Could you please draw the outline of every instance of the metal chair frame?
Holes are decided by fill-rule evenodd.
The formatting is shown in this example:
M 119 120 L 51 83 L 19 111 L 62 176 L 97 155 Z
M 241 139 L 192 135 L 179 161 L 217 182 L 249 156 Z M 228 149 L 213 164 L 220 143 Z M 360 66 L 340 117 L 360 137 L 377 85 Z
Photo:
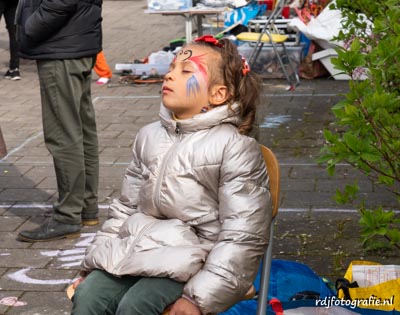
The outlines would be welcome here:
M 274 34 L 279 34 L 279 31 L 275 25 L 275 21 L 281 14 L 284 7 L 288 4 L 289 0 L 278 0 L 272 12 L 268 17 L 265 24 L 260 33 L 258 39 L 255 44 L 254 48 L 249 58 L 249 64 L 251 68 L 255 63 L 265 43 L 269 43 L 272 47 L 287 81 L 288 81 L 291 90 L 294 90 L 296 86 L 300 84 L 300 80 L 295 68 L 292 63 L 286 48 L 285 41 L 274 41 Z M 287 71 L 281 56 L 277 48 L 277 43 L 281 46 L 283 51 L 283 55 L 286 57 L 288 64 L 293 75 L 292 74 L 292 78 Z M 268 38 L 270 40 L 266 41 L 263 37 L 264 33 Z
M 268 302 L 268 292 L 272 259 L 272 253 L 274 230 L 274 226 L 279 207 L 280 189 L 280 168 L 278 160 L 272 151 L 264 145 L 261 145 L 262 152 L 267 168 L 270 184 L 270 191 L 273 207 L 272 218 L 270 226 L 270 235 L 268 247 L 266 248 L 262 262 L 262 267 L 260 285 L 258 294 L 257 315 L 265 315 Z

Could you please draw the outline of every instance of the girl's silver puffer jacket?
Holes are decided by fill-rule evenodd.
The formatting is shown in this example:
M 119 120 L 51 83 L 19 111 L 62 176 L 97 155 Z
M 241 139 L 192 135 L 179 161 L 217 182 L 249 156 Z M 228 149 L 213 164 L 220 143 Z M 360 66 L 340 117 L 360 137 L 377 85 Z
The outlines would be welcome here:
M 160 121 L 146 126 L 139 131 L 133 146 L 133 158 L 125 174 L 120 198 L 111 204 L 108 219 L 98 233 L 83 262 L 83 267 L 88 270 L 99 268 L 115 275 L 129 274 L 156 277 L 166 277 L 185 282 L 184 295 L 198 305 L 203 314 L 216 314 L 228 308 L 242 298 L 250 287 L 256 275 L 260 259 L 267 244 L 271 219 L 271 205 L 267 172 L 258 143 L 252 138 L 239 134 L 237 127 L 238 119 L 234 112 L 224 105 L 185 120 L 174 120 L 167 109 L 161 105 Z

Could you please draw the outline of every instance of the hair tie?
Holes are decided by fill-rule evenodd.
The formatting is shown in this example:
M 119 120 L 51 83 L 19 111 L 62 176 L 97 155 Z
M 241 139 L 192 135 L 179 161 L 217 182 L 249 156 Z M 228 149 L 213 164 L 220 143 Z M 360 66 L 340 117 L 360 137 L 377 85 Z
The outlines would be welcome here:
M 223 44 L 219 42 L 220 41 L 213 36 L 211 35 L 205 35 L 195 39 L 194 41 L 197 42 L 204 42 L 209 44 L 213 46 L 214 46 L 221 48 L 225 46 Z
M 246 59 L 244 58 L 246 57 L 241 56 L 242 66 L 243 66 L 242 70 L 242 74 L 245 76 L 246 75 L 250 72 L 250 67 Z

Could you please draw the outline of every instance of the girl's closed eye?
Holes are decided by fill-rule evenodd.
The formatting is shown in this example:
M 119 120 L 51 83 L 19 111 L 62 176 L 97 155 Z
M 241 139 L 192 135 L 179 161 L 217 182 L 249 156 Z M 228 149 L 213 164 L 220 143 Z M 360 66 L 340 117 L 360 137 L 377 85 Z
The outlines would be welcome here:
M 186 65 L 182 68 L 182 72 L 185 73 L 193 73 L 194 71 L 193 67 L 189 66 L 186 66 Z

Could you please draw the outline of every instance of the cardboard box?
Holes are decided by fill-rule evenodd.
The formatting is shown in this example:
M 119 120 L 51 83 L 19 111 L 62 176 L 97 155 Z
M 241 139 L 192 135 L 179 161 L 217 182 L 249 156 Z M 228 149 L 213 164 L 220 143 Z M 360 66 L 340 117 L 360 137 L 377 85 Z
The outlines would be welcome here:
M 264 44 L 263 48 L 262 48 L 256 61 L 251 70 L 256 72 L 263 78 L 286 78 L 282 70 L 278 60 L 275 55 L 272 45 Z M 303 58 L 303 44 L 296 45 L 286 45 L 286 49 L 291 62 L 297 74 L 299 73 L 299 67 L 301 62 Z M 255 44 L 249 43 L 245 43 L 238 46 L 238 52 L 248 60 L 252 52 L 255 47 Z M 276 45 L 278 53 L 279 52 L 289 76 L 293 74 L 291 69 L 286 59 L 283 54 L 283 49 L 280 45 Z
M 147 0 L 148 9 L 150 10 L 159 11 L 167 11 L 182 10 L 186 10 L 192 7 L 192 0 Z

